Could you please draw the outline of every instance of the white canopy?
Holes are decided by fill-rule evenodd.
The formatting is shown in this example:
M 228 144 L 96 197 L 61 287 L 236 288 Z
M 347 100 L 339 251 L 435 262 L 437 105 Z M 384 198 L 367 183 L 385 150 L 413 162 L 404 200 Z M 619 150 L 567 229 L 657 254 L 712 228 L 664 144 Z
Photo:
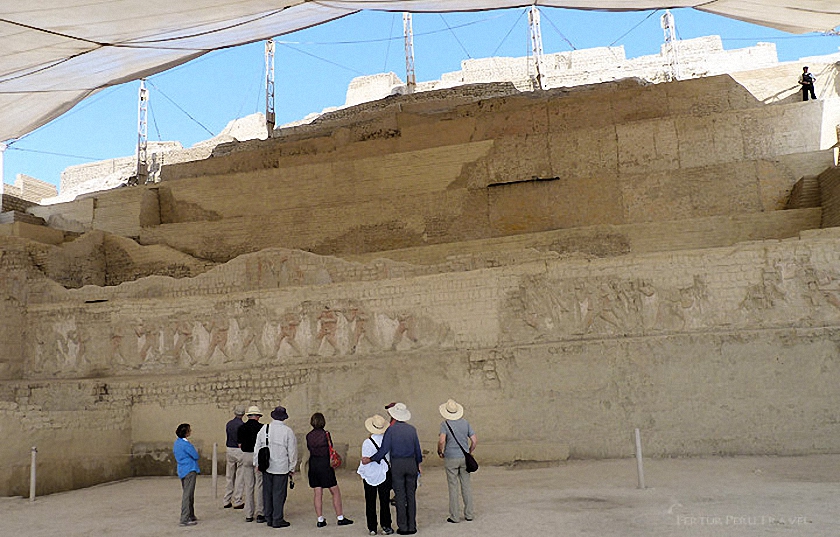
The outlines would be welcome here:
M 436 12 L 466 11 L 515 7 L 532 4 L 521 0 L 347 0 L 341 1 L 279 0 L 4 0 L 0 6 L 0 141 L 17 138 L 57 117 L 91 94 L 106 87 L 158 73 L 214 50 L 266 39 L 329 21 L 365 9 L 391 11 Z M 659 0 L 538 0 L 540 6 L 619 11 L 688 7 L 796 33 L 833 29 L 840 24 L 840 2 L 836 0 L 728 0 L 663 2 Z

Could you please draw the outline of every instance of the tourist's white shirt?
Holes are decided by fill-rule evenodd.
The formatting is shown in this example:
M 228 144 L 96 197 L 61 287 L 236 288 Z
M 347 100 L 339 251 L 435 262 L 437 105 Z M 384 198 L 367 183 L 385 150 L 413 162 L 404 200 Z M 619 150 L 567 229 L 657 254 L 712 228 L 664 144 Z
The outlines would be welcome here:
M 377 486 L 385 481 L 388 468 L 387 462 L 384 459 L 379 462 L 371 462 L 367 464 L 360 463 L 357 473 L 363 478 L 365 482 L 372 486 Z M 378 450 L 369 437 L 362 443 L 362 457 L 372 457 Z M 382 446 L 383 434 L 375 434 L 371 436 L 378 446 Z

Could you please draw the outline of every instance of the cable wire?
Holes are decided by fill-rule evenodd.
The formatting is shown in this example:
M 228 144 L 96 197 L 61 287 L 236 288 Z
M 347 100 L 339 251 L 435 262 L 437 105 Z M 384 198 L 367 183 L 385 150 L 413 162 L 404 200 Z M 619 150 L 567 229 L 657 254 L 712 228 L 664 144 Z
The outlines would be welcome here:
M 157 140 L 162 142 L 162 139 L 154 113 L 151 98 L 148 102 L 148 107 L 149 115 L 151 115 L 153 125 L 157 134 Z
M 441 20 L 443 21 L 447 28 L 452 34 L 456 41 L 460 46 L 463 51 L 467 56 L 468 58 L 472 59 L 472 57 L 466 49 L 463 44 L 457 36 L 452 28 L 448 24 L 443 16 L 443 14 L 439 13 Z
M 7 149 L 25 152 L 58 156 L 73 158 L 92 161 L 107 160 L 99 157 L 85 156 L 69 154 L 53 152 L 44 151 L 32 149 L 22 148 L 14 146 L 8 146 Z
M 495 56 L 498 51 L 515 28 L 526 12 L 524 8 L 520 13 L 519 17 L 515 20 L 513 24 L 509 30 L 502 39 L 499 44 L 490 56 Z
M 385 59 L 383 68 L 383 72 L 387 72 L 387 67 L 389 54 L 393 36 L 393 30 L 395 22 L 397 15 L 398 14 L 394 13 L 391 19 L 391 26 L 389 30 L 389 38 L 387 41 L 387 45 L 385 55 Z
M 288 44 L 283 42 L 276 42 L 297 52 L 314 58 L 351 72 L 361 76 L 363 76 L 365 73 L 357 70 L 337 63 L 309 52 L 299 49 Z
M 614 41 L 607 46 L 611 47 L 617 43 L 637 28 L 652 16 L 661 10 L 657 9 L 654 10 L 638 23 L 627 31 Z
M 574 50 L 579 50 L 575 46 L 557 27 L 551 20 L 547 15 L 545 11 L 541 10 L 541 18 L 548 20 L 549 24 L 568 45 Z
M 164 92 L 152 82 L 149 82 L 152 87 L 177 108 L 186 115 L 197 124 L 201 127 L 212 136 L 216 135 L 211 131 L 204 125 L 195 118 L 179 105 Z

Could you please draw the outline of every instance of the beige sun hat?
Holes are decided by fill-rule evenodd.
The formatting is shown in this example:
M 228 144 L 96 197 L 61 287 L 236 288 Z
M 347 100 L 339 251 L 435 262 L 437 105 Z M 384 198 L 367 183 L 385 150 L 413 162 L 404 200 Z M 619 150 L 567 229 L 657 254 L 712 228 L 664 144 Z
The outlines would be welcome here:
M 452 399 L 448 399 L 446 403 L 444 403 L 439 406 L 439 410 L 441 414 L 445 419 L 450 420 L 458 420 L 463 416 L 464 412 L 464 407 Z
M 247 410 L 246 415 L 254 415 L 263 416 L 263 414 L 259 407 L 255 405 L 251 405 Z
M 405 422 L 410 420 L 411 416 L 411 412 L 409 411 L 404 403 L 399 402 L 387 410 L 389 415 L 395 419 L 395 420 Z
M 389 426 L 388 420 L 380 415 L 377 414 L 371 417 L 370 417 L 365 420 L 365 428 L 372 434 L 383 434 Z

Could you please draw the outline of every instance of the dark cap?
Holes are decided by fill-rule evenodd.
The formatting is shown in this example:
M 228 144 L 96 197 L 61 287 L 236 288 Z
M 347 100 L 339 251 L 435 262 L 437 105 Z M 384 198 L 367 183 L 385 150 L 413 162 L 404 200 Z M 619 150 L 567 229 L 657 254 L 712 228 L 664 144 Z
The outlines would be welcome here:
M 289 418 L 286 409 L 282 406 L 277 406 L 271 413 L 270 415 L 272 419 L 280 421 L 284 421 Z

